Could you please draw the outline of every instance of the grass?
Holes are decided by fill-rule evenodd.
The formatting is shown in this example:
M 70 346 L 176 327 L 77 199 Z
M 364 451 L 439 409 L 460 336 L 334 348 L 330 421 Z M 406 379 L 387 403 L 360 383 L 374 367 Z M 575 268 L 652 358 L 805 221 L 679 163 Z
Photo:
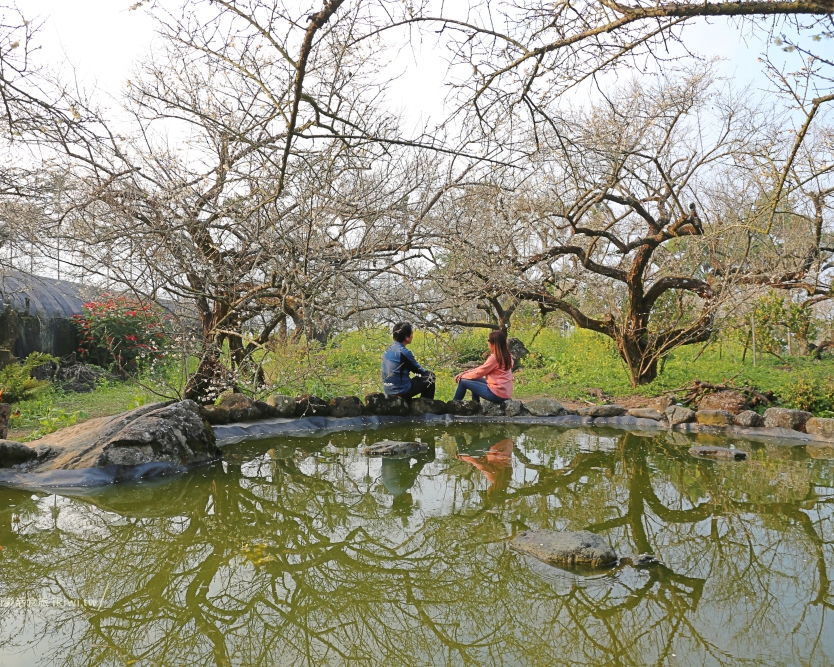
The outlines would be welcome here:
M 702 352 L 700 346 L 679 349 L 667 359 L 659 378 L 650 384 L 633 389 L 612 341 L 593 332 L 577 331 L 565 336 L 554 330 L 513 331 L 532 351 L 515 375 L 515 396 L 519 399 L 544 396 L 575 400 L 589 398 L 588 388 L 600 388 L 616 398 L 661 395 L 698 379 L 714 383 L 726 381 L 774 391 L 782 406 L 810 410 L 819 416 L 834 416 L 834 360 L 817 361 L 807 357 L 786 357 L 782 360 L 765 354 L 754 367 L 749 351 L 743 364 L 741 348 L 715 343 Z M 369 329 L 338 335 L 326 348 L 276 344 L 270 353 L 261 358 L 268 386 L 254 393 L 258 396 L 274 393 L 293 395 L 312 393 L 326 398 L 341 395 L 363 395 L 380 390 L 380 359 L 391 338 L 386 329 Z M 10 438 L 23 439 L 37 429 L 61 427 L 75 415 L 80 420 L 114 414 L 158 399 L 135 382 L 105 384 L 86 394 L 65 393 L 51 388 L 32 400 L 15 404 L 21 415 L 12 418 Z M 437 373 L 437 398 L 451 400 L 455 390 L 454 376 L 466 363 L 480 362 L 486 349 L 487 331 L 470 331 L 456 337 L 425 334 L 418 330 L 411 348 L 420 363 Z

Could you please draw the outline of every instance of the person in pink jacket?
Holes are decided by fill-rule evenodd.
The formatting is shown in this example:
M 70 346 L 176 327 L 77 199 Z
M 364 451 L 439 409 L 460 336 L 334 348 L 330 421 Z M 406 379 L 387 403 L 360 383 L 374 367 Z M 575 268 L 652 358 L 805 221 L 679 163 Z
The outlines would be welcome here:
M 467 390 L 471 391 L 473 400 L 479 403 L 481 398 L 496 403 L 501 403 L 513 397 L 513 377 L 512 373 L 513 359 L 509 351 L 506 334 L 502 331 L 497 330 L 490 333 L 488 340 L 490 355 L 484 364 L 474 369 L 459 374 L 454 378 L 458 384 L 454 400 L 463 400 Z

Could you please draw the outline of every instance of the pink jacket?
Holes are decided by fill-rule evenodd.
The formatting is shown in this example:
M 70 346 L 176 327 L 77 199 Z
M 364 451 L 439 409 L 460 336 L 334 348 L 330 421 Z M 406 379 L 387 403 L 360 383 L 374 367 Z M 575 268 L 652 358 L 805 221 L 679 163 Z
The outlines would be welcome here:
M 497 396 L 504 399 L 508 399 L 512 398 L 513 390 L 513 375 L 511 369 L 500 369 L 497 357 L 492 353 L 483 365 L 462 374 L 462 378 L 467 379 L 475 379 L 485 377 L 488 388 Z

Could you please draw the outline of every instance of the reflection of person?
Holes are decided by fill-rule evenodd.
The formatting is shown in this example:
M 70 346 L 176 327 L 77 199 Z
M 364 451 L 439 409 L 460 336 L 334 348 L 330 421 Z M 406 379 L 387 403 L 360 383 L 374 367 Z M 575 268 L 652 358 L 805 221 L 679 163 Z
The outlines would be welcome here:
M 407 348 L 413 339 L 413 328 L 410 322 L 401 322 L 396 324 L 393 329 L 393 337 L 394 341 L 385 351 L 382 361 L 382 374 L 383 388 L 386 395 L 409 399 L 418 395 L 428 399 L 433 399 L 435 394 L 435 379 L 434 374 L 422 367 Z M 413 372 L 415 377 L 409 377 Z
M 490 333 L 488 340 L 490 354 L 485 363 L 474 369 L 458 374 L 454 380 L 459 383 L 453 400 L 462 400 L 465 396 L 467 390 L 471 390 L 473 401 L 478 402 L 483 398 L 494 403 L 501 403 L 513 397 L 513 377 L 512 372 L 513 360 L 508 347 L 506 332 L 498 330 Z
M 487 451 L 484 456 L 478 457 L 457 453 L 456 458 L 469 463 L 483 472 L 490 483 L 488 494 L 501 493 L 506 490 L 512 477 L 512 465 L 513 443 L 512 438 L 507 438 L 493 445 Z

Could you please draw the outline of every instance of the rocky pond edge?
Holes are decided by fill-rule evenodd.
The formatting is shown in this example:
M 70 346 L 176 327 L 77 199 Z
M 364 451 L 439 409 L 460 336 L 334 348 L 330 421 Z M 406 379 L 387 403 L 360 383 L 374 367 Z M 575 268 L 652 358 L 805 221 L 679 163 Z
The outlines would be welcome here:
M 817 445 L 834 447 L 834 419 L 815 418 L 809 412 L 771 407 L 761 415 L 749 410 L 708 409 L 695 411 L 678 405 L 667 406 L 663 412 L 650 408 L 629 409 L 615 404 L 590 406 L 572 411 L 551 397 L 481 406 L 471 401 L 440 401 L 417 398 L 410 402 L 380 394 L 369 394 L 363 404 L 358 397 L 341 397 L 327 402 L 312 396 L 294 398 L 277 394 L 260 403 L 242 394 L 227 394 L 214 406 L 199 406 L 190 400 L 150 404 L 118 415 L 90 420 L 26 444 L 0 440 L 0 484 L 17 488 L 50 490 L 95 487 L 120 482 L 177 474 L 222 459 L 221 447 L 244 441 L 287 436 L 300 437 L 344 430 L 358 430 L 398 424 L 421 423 L 433 424 L 484 423 L 555 426 L 564 428 L 601 427 L 651 434 L 666 430 L 684 433 L 706 433 L 782 445 Z M 745 407 L 729 401 L 733 408 Z

